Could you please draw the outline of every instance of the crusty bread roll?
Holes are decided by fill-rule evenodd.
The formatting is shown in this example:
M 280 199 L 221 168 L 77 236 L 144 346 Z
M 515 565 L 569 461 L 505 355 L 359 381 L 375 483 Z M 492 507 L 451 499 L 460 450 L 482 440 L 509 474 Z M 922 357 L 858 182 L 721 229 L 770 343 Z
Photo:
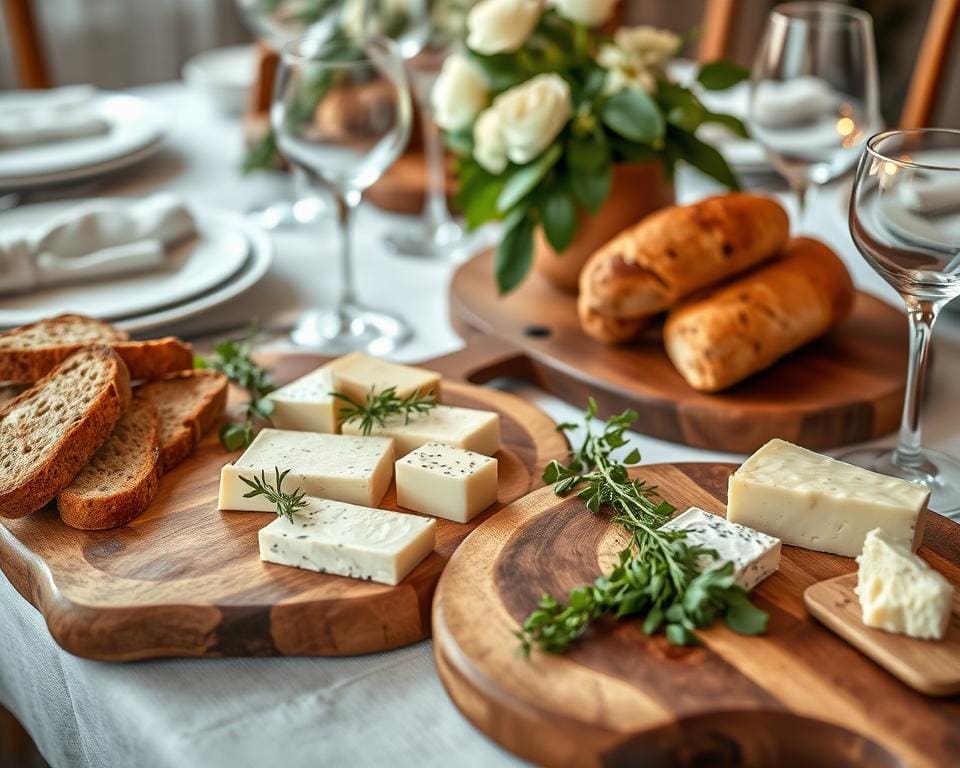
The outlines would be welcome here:
M 792 239 L 780 257 L 702 296 L 691 299 L 675 308 L 669 315 L 664 328 L 666 352 L 677 369 L 694 390 L 712 392 L 726 388 L 769 366 L 783 356 L 823 334 L 849 315 L 854 297 L 854 287 L 846 268 L 833 251 L 823 244 L 810 238 Z
M 762 197 L 735 193 L 705 199 L 693 205 L 667 208 L 653 214 L 621 233 L 594 254 L 581 272 L 579 310 L 585 332 L 605 342 L 625 341 L 630 321 L 648 318 L 669 308 L 686 296 L 755 265 L 775 255 L 788 240 L 788 216 L 776 201 Z M 595 319 L 598 314 L 612 318 L 616 322 L 604 323 Z M 645 323 L 633 323 L 639 330 Z M 611 326 L 621 333 L 609 333 Z

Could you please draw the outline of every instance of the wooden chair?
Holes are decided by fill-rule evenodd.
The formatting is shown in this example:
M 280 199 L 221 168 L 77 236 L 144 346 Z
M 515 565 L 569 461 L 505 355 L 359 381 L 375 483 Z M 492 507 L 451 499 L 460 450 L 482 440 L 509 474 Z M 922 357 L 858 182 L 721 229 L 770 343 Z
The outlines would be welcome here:
M 937 94 L 951 59 L 951 43 L 957 36 L 957 26 L 960 19 L 960 0 L 934 0 L 909 87 L 906 100 L 900 116 L 899 127 L 906 129 L 918 128 L 930 125 L 933 116 Z
M 14 67 L 21 86 L 25 88 L 49 88 L 50 82 L 46 59 L 36 24 L 32 0 L 3 0 L 3 11 L 8 27 Z

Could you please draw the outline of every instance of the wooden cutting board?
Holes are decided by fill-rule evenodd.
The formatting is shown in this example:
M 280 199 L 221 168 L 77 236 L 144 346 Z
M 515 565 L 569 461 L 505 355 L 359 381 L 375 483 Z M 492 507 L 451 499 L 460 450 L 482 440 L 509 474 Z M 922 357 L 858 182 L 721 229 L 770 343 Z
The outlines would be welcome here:
M 528 378 L 568 402 L 579 403 L 594 395 L 604 417 L 629 407 L 638 410 L 637 430 L 651 436 L 713 450 L 750 453 L 775 436 L 818 450 L 877 437 L 892 431 L 899 423 L 904 391 L 907 354 L 907 322 L 902 312 L 874 297 L 858 292 L 852 316 L 827 336 L 795 352 L 772 367 L 720 394 L 704 394 L 691 389 L 673 367 L 664 351 L 658 326 L 634 344 L 609 348 L 585 335 L 579 327 L 574 297 L 558 290 L 535 273 L 514 293 L 499 298 L 493 278 L 492 252 L 485 252 L 459 267 L 451 286 L 451 317 L 462 333 L 472 328 L 502 341 L 501 356 L 512 361 L 511 375 Z
M 810 584 L 856 570 L 852 559 L 784 546 L 781 568 L 755 590 L 756 603 L 771 614 L 768 634 L 743 638 L 720 624 L 699 634 L 702 645 L 682 648 L 669 645 L 663 637 L 647 638 L 636 621 L 604 623 L 564 657 L 535 652 L 528 661 L 518 656 L 515 632 L 544 591 L 559 596 L 578 585 L 592 581 L 621 545 L 615 526 L 587 511 L 579 499 L 559 499 L 546 487 L 509 506 L 473 533 L 452 557 L 436 591 L 433 620 L 435 657 L 446 690 L 463 713 L 482 731 L 508 749 L 536 764 L 574 766 L 954 766 L 960 753 L 960 699 L 930 699 L 910 689 L 811 617 L 804 608 L 803 592 Z M 718 513 L 725 510 L 726 480 L 736 465 L 704 463 L 642 466 L 636 474 L 657 485 L 664 497 L 682 508 L 693 505 Z M 960 581 L 960 526 L 932 513 L 921 554 L 955 583 Z
M 503 506 L 538 486 L 543 463 L 566 454 L 567 444 L 546 414 L 507 393 L 444 380 L 443 402 L 500 412 L 504 448 L 499 454 L 500 490 L 498 504 L 466 525 L 438 519 L 436 550 L 396 587 L 268 564 L 259 561 L 257 532 L 276 516 L 263 513 L 218 512 L 216 505 L 220 467 L 240 454 L 224 452 L 213 430 L 193 456 L 162 479 L 159 494 L 149 509 L 128 526 L 105 532 L 81 532 L 64 526 L 51 508 L 22 519 L 0 522 L 0 567 L 20 593 L 42 613 L 54 638 L 65 650 L 89 658 L 118 661 L 170 656 L 350 655 L 387 650 L 420 640 L 430 635 L 430 607 L 434 589 L 446 562 L 464 537 Z M 318 366 L 323 359 L 305 356 L 275 359 L 275 380 L 282 384 Z M 391 487 L 381 506 L 397 510 L 395 489 Z M 239 402 L 239 393 L 231 392 L 231 402 Z

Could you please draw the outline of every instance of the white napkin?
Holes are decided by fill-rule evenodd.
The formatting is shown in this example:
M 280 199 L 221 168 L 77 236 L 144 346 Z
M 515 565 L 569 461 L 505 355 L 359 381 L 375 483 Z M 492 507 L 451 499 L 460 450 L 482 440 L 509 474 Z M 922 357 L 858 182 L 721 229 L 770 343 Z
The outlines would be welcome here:
M 767 127 L 791 126 L 815 121 L 826 114 L 834 114 L 841 101 L 840 97 L 827 82 L 820 78 L 811 76 L 803 76 L 780 82 L 769 80 L 758 83 L 753 97 L 752 120 L 758 124 Z
M 97 113 L 95 101 L 97 91 L 93 87 L 80 85 L 49 90 L 21 91 L 0 96 L 0 149 L 14 148 L 29 145 L 53 142 L 104 134 L 109 130 L 109 123 Z
M 925 177 L 918 174 L 914 174 L 897 186 L 897 194 L 903 204 L 911 210 L 920 213 L 932 214 L 950 212 L 960 210 L 960 171 L 933 178 Z
M 41 229 L 0 234 L 0 294 L 18 293 L 69 281 L 92 280 L 160 268 L 167 262 L 168 249 L 196 235 L 198 230 L 193 216 L 178 197 L 166 193 L 135 201 L 99 201 L 66 212 Z

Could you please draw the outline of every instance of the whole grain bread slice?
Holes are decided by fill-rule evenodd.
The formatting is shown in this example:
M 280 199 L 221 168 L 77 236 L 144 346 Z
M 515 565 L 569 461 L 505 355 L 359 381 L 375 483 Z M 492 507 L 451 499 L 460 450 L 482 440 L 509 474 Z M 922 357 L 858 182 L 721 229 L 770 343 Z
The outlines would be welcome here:
M 137 380 L 154 380 L 173 372 L 191 368 L 193 363 L 193 350 L 189 345 L 174 337 L 148 341 L 131 341 L 127 334 L 102 321 L 80 315 L 62 315 L 0 333 L 0 381 L 19 383 L 31 383 L 40 379 L 70 355 L 78 350 L 93 344 L 107 344 L 117 352 L 127 365 L 131 378 Z
M 67 486 L 108 438 L 131 400 L 129 375 L 125 364 L 113 350 L 104 346 L 91 346 L 70 356 L 34 385 L 0 408 L 0 517 L 18 518 L 36 511 L 53 499 Z
M 109 438 L 63 492 L 58 497 L 57 504 L 61 519 L 69 526 L 84 530 L 104 530 L 126 524 L 145 511 L 157 493 L 161 475 L 159 434 L 160 430 L 160 418 L 156 406 L 146 399 L 135 395 L 130 407 L 117 423 Z
M 228 382 L 224 374 L 209 370 L 191 370 L 171 375 L 163 379 L 140 385 L 136 389 L 137 396 L 152 401 L 160 413 L 160 452 L 163 471 L 167 472 L 185 459 L 195 448 L 204 434 L 214 425 L 225 409 L 228 391 Z

